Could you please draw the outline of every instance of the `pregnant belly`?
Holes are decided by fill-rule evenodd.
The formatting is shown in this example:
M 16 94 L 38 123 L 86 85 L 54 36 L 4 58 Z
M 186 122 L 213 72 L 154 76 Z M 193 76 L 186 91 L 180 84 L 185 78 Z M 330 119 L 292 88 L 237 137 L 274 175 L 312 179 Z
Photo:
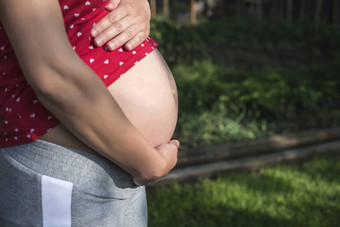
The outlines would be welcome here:
M 156 146 L 160 144 L 167 143 L 171 138 L 175 128 L 177 120 L 177 89 L 171 72 L 159 52 L 155 50 L 132 68 L 119 79 L 107 88 L 120 106 L 127 117 L 132 123 L 142 134 L 151 145 Z
M 127 117 L 131 122 L 141 133 L 152 146 L 156 146 L 168 142 L 171 138 L 175 128 L 177 120 L 177 91 L 174 79 L 167 65 L 157 50 L 155 50 L 142 60 L 109 87 L 107 88 L 119 105 Z M 84 144 L 68 131 L 63 125 L 59 125 L 45 135 L 40 139 L 64 146 L 95 154 L 97 153 Z

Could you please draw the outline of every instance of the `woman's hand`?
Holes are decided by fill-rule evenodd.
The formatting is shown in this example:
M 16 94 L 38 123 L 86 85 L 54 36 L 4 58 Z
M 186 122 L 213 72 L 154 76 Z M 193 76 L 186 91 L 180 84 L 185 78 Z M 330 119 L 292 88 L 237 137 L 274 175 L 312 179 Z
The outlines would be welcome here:
M 171 140 L 169 143 L 160 145 L 155 148 L 159 153 L 164 160 L 167 166 L 166 167 L 167 171 L 164 175 L 159 177 L 158 179 L 147 180 L 139 178 L 133 177 L 133 181 L 135 184 L 140 186 L 144 185 L 148 185 L 153 183 L 157 181 L 162 177 L 166 175 L 170 170 L 174 168 L 177 163 L 177 159 L 178 149 L 180 144 L 178 140 Z
M 99 21 L 92 29 L 91 34 L 94 38 L 94 42 L 97 46 L 101 46 L 106 43 L 108 49 L 113 50 L 123 45 L 128 50 L 132 50 L 148 37 L 150 29 L 150 16 L 151 14 L 149 4 L 147 0 L 111 0 L 111 2 L 107 5 L 106 9 L 111 12 Z

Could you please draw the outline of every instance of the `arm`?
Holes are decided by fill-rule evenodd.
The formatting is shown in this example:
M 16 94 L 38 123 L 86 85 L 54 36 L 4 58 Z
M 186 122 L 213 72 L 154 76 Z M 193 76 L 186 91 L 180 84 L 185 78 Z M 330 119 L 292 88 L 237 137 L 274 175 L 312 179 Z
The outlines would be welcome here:
M 138 46 L 140 43 L 148 37 L 150 29 L 150 16 L 151 14 L 149 4 L 147 0 L 111 0 L 111 2 L 107 5 L 106 10 L 112 11 L 99 21 L 94 27 L 91 33 L 94 38 L 95 36 L 95 43 L 98 47 L 106 43 L 109 50 L 114 50 L 120 46 L 124 45 L 127 50 L 131 50 Z
M 63 20 L 59 5 L 57 0 L 28 0 L 24 1 L 14 0 L 0 0 L 0 18 L 13 47 L 23 72 L 28 82 L 35 91 L 37 96 L 45 107 L 58 118 L 63 125 L 82 141 L 97 152 L 106 157 L 133 175 L 136 183 L 146 183 L 164 176 L 174 167 L 177 161 L 177 150 L 176 141 L 165 144 L 156 149 L 152 148 L 134 126 L 127 119 L 105 86 L 95 73 L 76 55 L 69 42 L 64 27 Z M 31 7 L 27 11 L 27 5 Z

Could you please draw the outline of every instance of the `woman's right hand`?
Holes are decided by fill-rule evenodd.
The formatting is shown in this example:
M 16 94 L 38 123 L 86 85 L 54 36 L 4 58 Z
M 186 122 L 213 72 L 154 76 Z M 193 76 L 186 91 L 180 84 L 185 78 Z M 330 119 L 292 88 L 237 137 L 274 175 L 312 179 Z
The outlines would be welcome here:
M 143 179 L 135 177 L 133 177 L 133 181 L 137 186 L 147 185 L 151 184 L 157 181 L 162 177 L 164 176 L 175 167 L 177 163 L 177 159 L 178 149 L 180 144 L 178 140 L 171 140 L 169 143 L 160 145 L 155 148 L 159 153 L 164 160 L 166 165 L 166 169 L 169 170 L 164 175 L 159 177 L 158 179 L 148 180 Z
M 126 50 L 131 50 L 139 45 L 148 37 L 150 30 L 150 23 L 151 13 L 149 4 L 147 0 L 111 0 L 106 9 L 110 12 L 97 23 L 93 28 L 91 33 L 94 38 L 95 45 L 100 46 L 104 45 L 106 43 L 107 48 L 110 50 L 114 50 L 120 46 L 124 45 Z

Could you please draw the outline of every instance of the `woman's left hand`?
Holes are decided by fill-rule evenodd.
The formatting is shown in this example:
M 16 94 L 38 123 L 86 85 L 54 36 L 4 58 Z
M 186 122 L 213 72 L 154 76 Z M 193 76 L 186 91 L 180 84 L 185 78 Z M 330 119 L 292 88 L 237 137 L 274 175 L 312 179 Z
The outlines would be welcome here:
M 148 37 L 150 30 L 150 16 L 151 14 L 149 4 L 147 0 L 111 0 L 106 9 L 111 12 L 101 19 L 92 29 L 91 34 L 95 39 L 94 40 L 95 45 L 100 46 L 106 44 L 109 50 L 113 50 L 123 45 L 124 45 L 125 49 L 130 50 L 134 49 L 136 47 Z

